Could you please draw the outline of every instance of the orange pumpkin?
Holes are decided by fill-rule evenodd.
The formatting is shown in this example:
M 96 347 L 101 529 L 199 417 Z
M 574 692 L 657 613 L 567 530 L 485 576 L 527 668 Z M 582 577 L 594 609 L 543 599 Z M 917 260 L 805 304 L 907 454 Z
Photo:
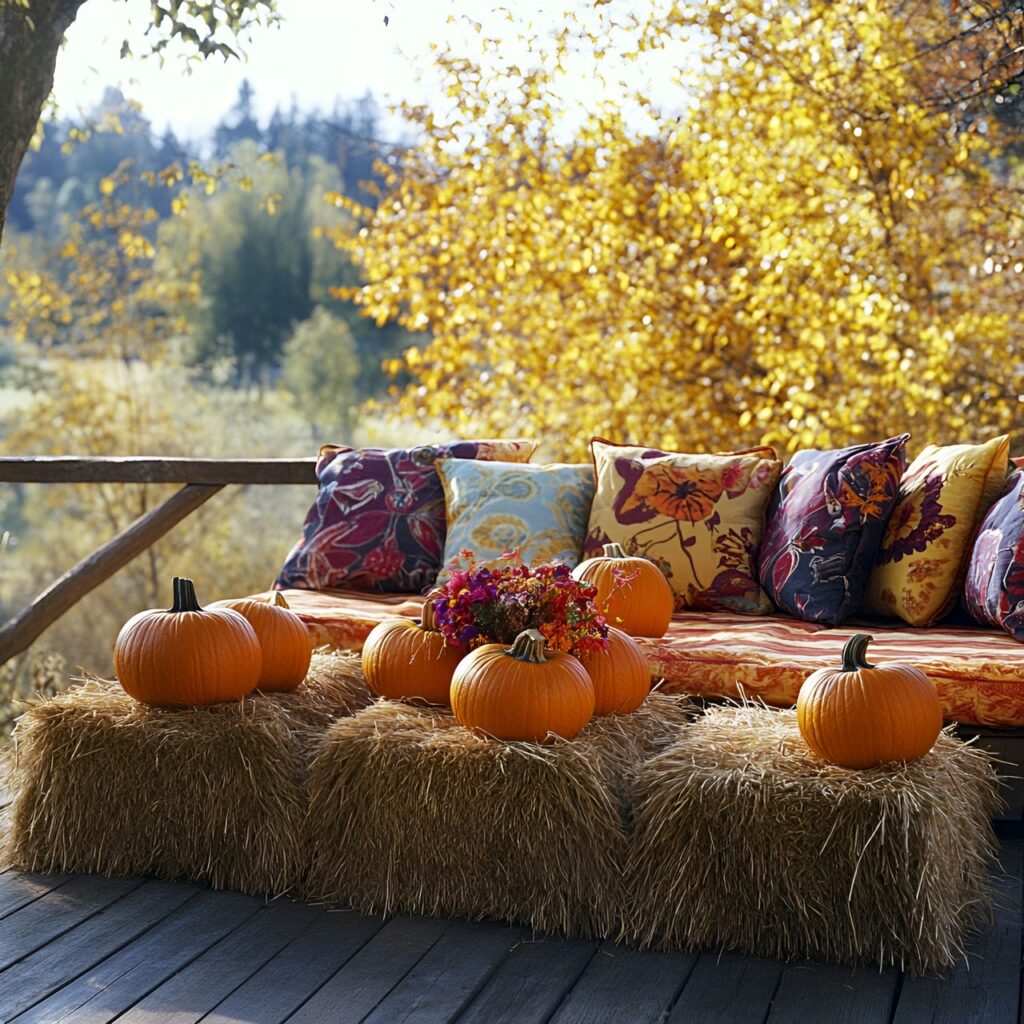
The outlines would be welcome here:
M 253 628 L 243 616 L 228 608 L 204 609 L 199 605 L 192 580 L 175 577 L 173 583 L 173 604 L 169 610 L 153 609 L 138 613 L 124 624 L 115 642 L 114 660 L 117 677 L 124 690 L 137 700 L 151 705 L 174 707 L 201 706 L 241 699 L 255 688 L 259 680 L 262 658 L 259 641 Z
M 435 704 L 448 704 L 452 675 L 465 653 L 462 649 L 449 644 L 441 633 L 435 630 L 433 603 L 436 595 L 432 594 L 425 599 L 420 621 L 397 617 L 387 619 L 375 626 L 365 641 L 362 653 L 363 673 L 371 690 L 380 696 L 391 699 L 418 699 Z
M 648 559 L 627 555 L 618 543 L 604 544 L 603 555 L 584 560 L 572 572 L 573 577 L 597 588 L 595 604 L 609 622 L 632 636 L 661 637 L 667 630 L 674 608 L 674 596 L 666 578 L 660 569 Z
M 242 599 L 220 602 L 216 606 L 231 608 L 243 616 L 254 629 L 260 644 L 262 655 L 262 664 L 258 686 L 263 691 L 293 690 L 304 681 L 309 668 L 313 646 L 309 632 L 299 616 L 291 611 L 283 595 L 275 590 L 267 600 Z
M 651 673 L 649 664 L 640 646 L 628 634 L 609 626 L 608 635 L 608 646 L 601 650 L 585 652 L 579 655 L 579 659 L 591 678 L 595 692 L 595 715 L 632 712 L 642 704 L 650 690 Z
M 924 756 L 933 746 L 942 728 L 942 708 L 934 684 L 923 672 L 912 666 L 900 664 L 869 665 L 865 659 L 867 646 L 873 637 L 857 633 L 844 646 L 842 668 L 818 670 L 805 679 L 798 696 L 797 711 L 799 728 L 808 745 L 825 760 L 847 768 L 864 769 L 888 762 L 913 760 Z
M 570 740 L 590 720 L 594 713 L 595 695 L 593 683 L 580 661 L 568 654 L 545 651 L 545 638 L 537 629 L 530 629 L 518 634 L 511 648 L 501 644 L 486 644 L 472 651 L 460 663 L 451 681 L 451 705 L 456 720 L 466 727 L 503 740 L 544 741 L 550 732 Z

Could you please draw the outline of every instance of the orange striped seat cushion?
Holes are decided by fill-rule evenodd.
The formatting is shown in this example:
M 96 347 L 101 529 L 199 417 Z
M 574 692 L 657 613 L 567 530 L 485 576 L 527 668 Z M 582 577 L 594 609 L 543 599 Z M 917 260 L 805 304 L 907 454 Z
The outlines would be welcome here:
M 869 632 L 876 637 L 868 655 L 873 663 L 897 661 L 917 665 L 935 681 L 947 719 L 964 723 L 995 726 L 1024 726 L 1024 645 L 1001 631 L 964 627 L 929 627 L 924 629 L 848 623 L 838 629 L 778 615 L 750 616 L 719 612 L 675 614 L 666 636 L 659 640 L 640 639 L 651 662 L 653 675 L 664 679 L 662 690 L 710 696 L 736 696 L 742 692 L 779 706 L 792 705 L 805 675 L 820 667 L 840 664 L 842 647 L 855 632 Z M 349 591 L 286 590 L 283 595 L 306 623 L 317 644 L 358 651 L 373 626 L 390 615 L 418 616 L 423 599 L 417 595 L 371 595 Z

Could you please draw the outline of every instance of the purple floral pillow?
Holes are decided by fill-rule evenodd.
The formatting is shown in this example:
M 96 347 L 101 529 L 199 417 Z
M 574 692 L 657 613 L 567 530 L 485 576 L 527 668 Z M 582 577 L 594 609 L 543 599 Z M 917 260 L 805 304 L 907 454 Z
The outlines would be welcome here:
M 964 588 L 964 604 L 969 614 L 980 623 L 999 627 L 1024 642 L 1024 473 L 1018 470 L 1008 477 L 1001 495 L 984 517 L 970 556 Z
M 760 584 L 778 607 L 803 620 L 837 625 L 857 611 L 895 502 L 906 461 L 905 447 L 910 435 L 904 434 L 876 444 L 865 444 L 832 451 L 798 451 L 784 471 L 769 507 L 766 528 L 759 555 Z
M 446 537 L 445 502 L 441 483 L 433 462 L 446 457 L 527 463 L 535 447 L 533 442 L 515 439 L 462 441 L 403 449 L 359 449 L 331 446 L 321 448 L 316 467 L 319 491 L 303 525 L 303 535 L 289 554 L 274 586 L 278 588 L 322 589 L 343 588 L 386 593 L 419 593 L 432 586 L 439 571 Z

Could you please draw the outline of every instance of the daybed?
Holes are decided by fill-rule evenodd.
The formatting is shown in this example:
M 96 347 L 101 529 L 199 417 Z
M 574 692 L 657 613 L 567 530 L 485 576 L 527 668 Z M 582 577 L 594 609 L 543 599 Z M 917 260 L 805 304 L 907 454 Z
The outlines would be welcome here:
M 876 662 L 906 662 L 920 667 L 936 684 L 947 720 L 965 725 L 1024 728 L 1024 645 L 1002 630 L 943 624 L 925 628 L 857 620 L 833 628 L 781 615 L 753 616 L 718 612 L 674 614 L 668 633 L 661 639 L 638 638 L 651 662 L 653 679 L 663 679 L 662 691 L 708 697 L 737 696 L 742 693 L 780 707 L 794 705 L 800 685 L 810 671 L 840 661 L 841 649 L 854 633 L 869 631 L 875 636 L 871 655 Z M 304 619 L 317 645 L 358 652 L 371 629 L 384 618 L 395 614 L 417 618 L 424 599 L 418 595 L 373 595 L 351 590 L 284 590 L 289 606 Z

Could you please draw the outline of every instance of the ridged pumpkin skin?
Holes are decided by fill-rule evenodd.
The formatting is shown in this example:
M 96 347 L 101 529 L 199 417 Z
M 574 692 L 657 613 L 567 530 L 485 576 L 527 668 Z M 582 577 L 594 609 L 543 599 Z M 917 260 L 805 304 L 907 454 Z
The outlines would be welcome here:
M 170 610 L 152 609 L 138 613 L 124 624 L 115 642 L 114 660 L 117 677 L 124 690 L 135 699 L 150 705 L 169 707 L 205 706 L 243 698 L 257 686 L 263 658 L 256 633 L 243 616 L 228 608 L 203 609 L 198 603 L 192 580 L 174 578 L 174 604 Z
M 572 572 L 574 578 L 596 587 L 597 593 L 594 603 L 610 624 L 633 636 L 658 638 L 664 635 L 668 628 L 674 608 L 674 596 L 665 576 L 654 563 L 644 558 L 627 556 L 619 544 L 604 544 L 604 554 L 582 561 Z M 627 582 L 620 582 L 615 576 L 615 570 L 632 576 Z
M 286 600 L 279 592 L 273 592 L 267 601 L 247 599 L 234 600 L 218 603 L 218 607 L 226 607 L 236 611 L 248 621 L 255 631 L 261 648 L 262 660 L 258 688 L 265 691 L 292 691 L 305 680 L 311 659 L 313 644 L 309 632 L 299 616 L 290 610 Z
M 420 621 L 399 617 L 387 619 L 375 626 L 365 641 L 362 653 L 363 673 L 371 690 L 378 695 L 390 699 L 419 699 L 429 703 L 447 705 L 453 673 L 466 652 L 447 643 L 443 635 L 434 630 L 432 599 L 428 595 Z
M 587 671 L 595 690 L 595 715 L 633 712 L 641 705 L 649 693 L 651 676 L 649 663 L 641 648 L 632 637 L 617 628 L 609 627 L 607 649 L 583 652 L 578 659 Z
M 808 677 L 798 694 L 797 711 L 799 728 L 808 745 L 827 761 L 850 769 L 866 769 L 888 762 L 914 760 L 924 756 L 933 746 L 942 728 L 942 707 L 934 685 L 924 673 L 913 666 L 896 664 L 870 665 L 864 660 L 870 636 L 857 633 L 844 647 L 842 668 L 819 670 Z
M 459 664 L 451 682 L 451 703 L 454 717 L 463 726 L 501 740 L 519 740 L 541 743 L 552 733 L 571 740 L 593 716 L 595 701 L 594 686 L 585 668 L 575 657 L 561 652 L 545 652 L 543 635 L 533 628 L 519 634 L 511 648 L 501 644 L 488 644 L 471 651 Z

